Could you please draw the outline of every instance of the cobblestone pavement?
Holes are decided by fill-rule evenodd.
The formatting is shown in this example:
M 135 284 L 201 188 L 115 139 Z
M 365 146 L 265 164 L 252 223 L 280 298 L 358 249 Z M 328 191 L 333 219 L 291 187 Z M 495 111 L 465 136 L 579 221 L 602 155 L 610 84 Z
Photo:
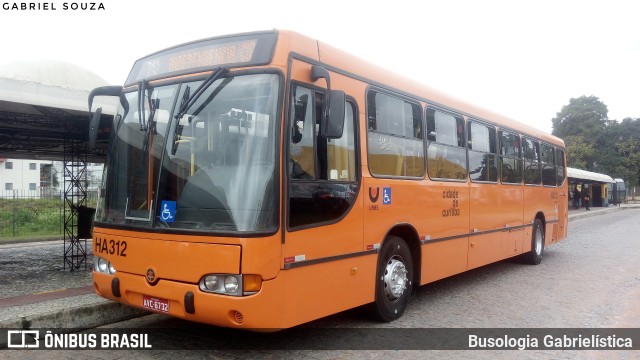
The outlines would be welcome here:
M 87 240 L 87 266 L 81 265 L 79 270 L 69 271 L 69 265 L 64 271 L 64 246 L 63 241 L 50 241 L 46 242 L 3 245 L 0 249 L 0 299 L 76 287 L 91 284 L 91 275 L 92 257 L 90 253 L 91 249 L 91 242 Z
M 603 328 L 640 327 L 640 227 L 640 209 L 629 209 L 590 218 L 571 221 L 569 227 L 569 237 L 561 243 L 546 248 L 543 263 L 537 266 L 525 265 L 511 261 L 503 261 L 424 286 L 415 291 L 408 309 L 403 317 L 391 323 L 376 323 L 365 317 L 360 309 L 344 312 L 303 325 L 303 329 L 321 329 L 324 335 L 317 340 L 330 349 L 331 341 L 342 341 L 333 335 L 331 328 L 384 328 L 388 329 L 435 328 Z M 376 359 L 399 358 L 413 359 L 434 358 L 467 358 L 490 359 L 500 358 L 609 359 L 640 359 L 638 351 L 455 351 L 322 351 L 306 350 L 284 351 L 177 351 L 35 351 L 12 351 L 1 354 L 8 359 L 88 358 L 93 359 L 150 358 L 173 359 L 184 355 L 202 358 L 241 359 L 265 358 L 278 359 Z M 202 335 L 196 337 L 184 334 L 197 325 L 160 315 L 151 315 L 113 325 L 113 327 L 145 330 L 152 327 L 166 329 L 162 342 L 185 348 L 196 348 L 203 342 L 222 341 L 229 330 L 203 327 Z M 286 343 L 288 335 L 294 340 L 300 331 L 291 329 L 279 333 Z

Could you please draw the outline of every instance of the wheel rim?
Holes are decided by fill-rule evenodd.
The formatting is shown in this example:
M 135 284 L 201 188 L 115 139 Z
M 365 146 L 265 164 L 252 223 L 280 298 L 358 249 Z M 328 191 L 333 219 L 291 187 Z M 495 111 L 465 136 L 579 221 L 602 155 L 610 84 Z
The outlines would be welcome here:
M 384 278 L 385 294 L 390 301 L 397 301 L 404 293 L 407 287 L 408 281 L 407 274 L 408 272 L 401 258 L 397 257 L 392 257 L 386 264 Z
M 543 236 L 541 228 L 538 227 L 536 230 L 535 237 L 535 251 L 537 255 L 540 255 L 542 252 L 543 240 Z

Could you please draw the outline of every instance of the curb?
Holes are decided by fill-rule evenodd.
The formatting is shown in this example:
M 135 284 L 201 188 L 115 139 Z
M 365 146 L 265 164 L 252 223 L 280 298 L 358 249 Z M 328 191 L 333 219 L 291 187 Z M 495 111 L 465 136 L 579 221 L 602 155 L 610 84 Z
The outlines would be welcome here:
M 104 301 L 99 303 L 87 305 L 82 307 L 72 307 L 65 309 L 52 311 L 48 313 L 23 316 L 17 319 L 11 319 L 0 322 L 0 329 L 33 329 L 42 328 L 69 329 L 69 331 L 92 328 L 130 319 L 149 314 L 149 312 L 104 299 Z M 0 348 L 6 348 L 7 344 L 7 338 L 0 335 Z
M 570 214 L 569 215 L 569 221 L 575 220 L 592 217 L 600 215 L 617 211 L 625 209 L 627 209 L 627 207 L 612 207 L 604 209 L 595 211 L 586 211 L 578 213 Z

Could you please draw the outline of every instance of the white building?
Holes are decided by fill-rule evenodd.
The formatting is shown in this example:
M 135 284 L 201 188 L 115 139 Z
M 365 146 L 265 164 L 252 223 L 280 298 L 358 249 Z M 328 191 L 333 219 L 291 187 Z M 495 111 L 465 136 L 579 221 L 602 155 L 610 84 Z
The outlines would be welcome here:
M 0 197 L 13 197 L 13 193 L 16 192 L 21 195 L 27 195 L 37 197 L 47 188 L 51 188 L 53 184 L 53 161 L 31 160 L 7 159 L 0 159 Z
M 64 190 L 64 167 L 62 162 L 54 161 L 10 159 L 0 158 L 0 198 L 12 198 L 14 195 L 22 197 L 38 198 L 41 196 L 46 196 L 57 195 Z M 103 165 L 99 164 L 87 163 L 87 182 L 84 184 L 87 191 L 97 193 L 100 185 Z

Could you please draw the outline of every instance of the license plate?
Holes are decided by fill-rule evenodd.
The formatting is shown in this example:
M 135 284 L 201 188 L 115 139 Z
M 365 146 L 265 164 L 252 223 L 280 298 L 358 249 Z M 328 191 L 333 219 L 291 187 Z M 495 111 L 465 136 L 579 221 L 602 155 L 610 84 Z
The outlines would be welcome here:
M 166 299 L 147 296 L 143 294 L 143 307 L 150 310 L 159 312 L 168 313 L 169 311 L 169 301 Z

